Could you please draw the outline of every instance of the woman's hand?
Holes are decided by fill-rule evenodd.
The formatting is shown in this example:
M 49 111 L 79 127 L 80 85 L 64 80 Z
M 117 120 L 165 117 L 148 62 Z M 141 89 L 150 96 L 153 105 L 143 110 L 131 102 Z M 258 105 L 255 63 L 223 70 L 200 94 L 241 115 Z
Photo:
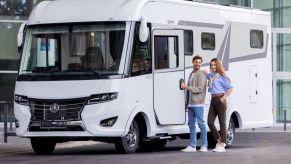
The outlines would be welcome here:
M 202 70 L 202 72 L 206 75 L 208 75 L 208 71 L 206 70 Z
M 226 99 L 226 97 L 224 96 L 220 98 L 220 101 L 223 103 Z

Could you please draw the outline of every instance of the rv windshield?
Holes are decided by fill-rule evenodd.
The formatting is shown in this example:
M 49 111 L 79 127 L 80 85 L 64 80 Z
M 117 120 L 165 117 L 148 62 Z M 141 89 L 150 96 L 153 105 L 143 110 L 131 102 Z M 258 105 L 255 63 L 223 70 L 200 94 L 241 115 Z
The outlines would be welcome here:
M 124 47 L 126 23 L 97 23 L 99 24 L 85 25 L 73 25 L 41 26 L 34 26 L 27 29 L 26 40 L 24 46 L 19 73 L 19 78 L 22 80 L 32 80 L 30 79 L 41 80 L 71 79 L 73 80 L 86 79 L 107 78 L 111 76 L 119 75 L 120 62 L 122 57 Z

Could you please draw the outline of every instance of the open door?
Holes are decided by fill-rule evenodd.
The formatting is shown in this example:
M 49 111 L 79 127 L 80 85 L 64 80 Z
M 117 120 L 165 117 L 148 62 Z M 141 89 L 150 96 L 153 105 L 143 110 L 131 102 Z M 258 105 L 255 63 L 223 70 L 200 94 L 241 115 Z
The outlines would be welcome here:
M 185 123 L 185 104 L 184 91 L 180 89 L 180 80 L 185 79 L 184 66 L 184 53 L 183 34 L 183 30 L 153 30 L 153 41 L 154 67 L 154 108 L 157 120 L 160 125 L 176 125 Z

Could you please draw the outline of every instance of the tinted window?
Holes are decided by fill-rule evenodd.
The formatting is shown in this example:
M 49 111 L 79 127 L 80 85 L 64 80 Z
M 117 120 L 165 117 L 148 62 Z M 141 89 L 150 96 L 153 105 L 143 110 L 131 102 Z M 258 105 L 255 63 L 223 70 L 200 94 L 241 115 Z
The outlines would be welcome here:
M 152 58 L 148 48 L 144 49 L 140 48 L 141 47 L 141 43 L 139 40 L 139 25 L 138 23 L 135 29 L 135 38 L 133 50 L 133 54 L 131 68 L 131 76 L 143 75 L 144 74 L 151 73 L 152 69 Z M 150 40 L 149 38 L 146 44 L 148 45 L 145 47 L 149 47 L 150 42 L 148 41 Z
M 251 48 L 263 48 L 264 43 L 263 40 L 263 31 L 259 30 L 251 30 L 250 33 L 250 44 Z
M 201 38 L 201 46 L 203 50 L 214 50 L 215 48 L 215 34 L 213 33 L 202 33 Z
M 184 30 L 184 52 L 186 56 L 192 56 L 193 54 L 193 31 L 191 30 Z
M 155 69 L 160 69 L 177 68 L 178 66 L 178 39 L 177 37 L 169 36 L 155 36 L 154 40 L 155 56 Z

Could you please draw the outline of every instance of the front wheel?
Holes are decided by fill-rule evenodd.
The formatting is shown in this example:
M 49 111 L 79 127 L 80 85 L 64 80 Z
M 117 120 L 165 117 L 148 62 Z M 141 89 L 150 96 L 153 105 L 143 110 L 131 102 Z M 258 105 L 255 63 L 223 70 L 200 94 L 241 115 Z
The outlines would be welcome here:
M 128 133 L 127 132 L 126 136 L 120 138 L 115 144 L 115 145 L 117 152 L 121 153 L 125 153 L 127 154 L 131 153 L 135 153 L 138 147 L 139 139 L 140 138 L 139 133 L 139 127 L 136 121 L 134 119 L 130 126 Z
M 50 154 L 54 151 L 56 144 L 56 142 L 54 140 L 46 138 L 31 138 L 30 141 L 31 141 L 31 145 L 35 153 L 41 155 L 45 155 Z
M 234 122 L 232 118 L 230 118 L 229 127 L 228 125 L 227 134 L 226 143 L 226 147 L 231 147 L 233 145 L 234 141 L 235 130 L 235 126 Z

